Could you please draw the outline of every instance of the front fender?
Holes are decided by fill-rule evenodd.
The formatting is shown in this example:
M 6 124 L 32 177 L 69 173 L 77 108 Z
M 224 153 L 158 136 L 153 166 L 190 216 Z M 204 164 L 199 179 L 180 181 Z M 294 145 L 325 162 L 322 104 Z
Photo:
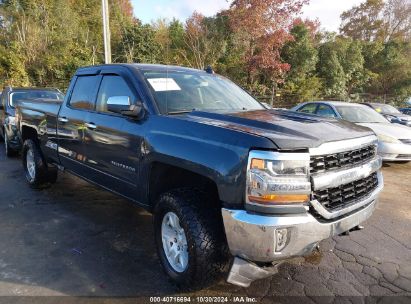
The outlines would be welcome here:
M 148 152 L 144 168 L 148 169 L 152 163 L 158 162 L 178 167 L 206 177 L 216 183 L 220 199 L 229 206 L 242 206 L 244 201 L 245 182 L 246 168 L 250 149 L 254 148 L 271 149 L 275 148 L 271 141 L 261 137 L 246 133 L 219 127 L 206 125 L 199 123 L 162 117 L 153 122 L 157 127 L 149 128 L 150 132 L 146 136 L 146 141 Z M 157 126 L 168 126 L 159 128 Z

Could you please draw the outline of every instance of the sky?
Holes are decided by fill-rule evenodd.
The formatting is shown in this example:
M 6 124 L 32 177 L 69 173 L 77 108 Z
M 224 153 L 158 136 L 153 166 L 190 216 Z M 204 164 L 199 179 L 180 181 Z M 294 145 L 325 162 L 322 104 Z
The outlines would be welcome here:
M 228 0 L 132 0 L 135 16 L 145 23 L 149 23 L 159 18 L 166 18 L 171 20 L 174 17 L 184 22 L 192 13 L 193 11 L 197 11 L 206 16 L 212 16 L 222 9 L 228 8 L 229 4 Z M 329 31 L 338 31 L 340 23 L 340 16 L 342 12 L 366 0 L 311 0 L 310 4 L 304 8 L 304 16 L 313 19 L 319 19 L 321 23 L 321 27 Z

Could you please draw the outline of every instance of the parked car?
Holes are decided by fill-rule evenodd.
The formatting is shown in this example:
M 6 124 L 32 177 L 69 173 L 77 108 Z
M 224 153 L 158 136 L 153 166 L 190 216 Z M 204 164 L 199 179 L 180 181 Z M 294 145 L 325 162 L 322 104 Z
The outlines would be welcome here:
M 384 116 L 389 122 L 408 126 L 411 126 L 411 116 L 400 112 L 398 109 L 391 105 L 378 103 L 363 103 L 365 104 Z
M 229 80 L 214 73 L 179 67 L 137 64 L 118 64 L 80 68 L 73 77 L 62 105 L 25 101 L 17 106 L 18 126 L 24 143 L 22 160 L 27 181 L 33 188 L 43 187 L 56 181 L 58 168 L 63 169 L 99 186 L 129 199 L 153 213 L 154 238 L 159 258 L 165 271 L 181 288 L 195 289 L 205 287 L 224 275 L 230 283 L 245 287 L 255 280 L 269 276 L 276 272 L 279 264 L 291 258 L 310 254 L 321 240 L 355 229 L 372 214 L 383 186 L 380 168 L 382 163 L 376 152 L 378 139 L 371 130 L 351 123 L 288 111 L 269 110 Z
M 342 102 L 333 102 L 320 101 L 316 102 L 309 102 L 296 106 L 293 110 L 298 112 L 309 113 L 327 117 L 343 119 L 371 129 L 375 132 L 379 139 L 378 152 L 384 161 L 411 161 L 411 128 L 404 126 L 390 123 L 381 115 L 367 106 L 361 104 Z
M 398 110 L 402 113 L 407 115 L 411 115 L 411 108 L 401 108 Z
M 64 96 L 58 89 L 32 88 L 17 88 L 7 87 L 3 90 L 0 102 L 0 134 L 4 141 L 5 150 L 7 156 L 14 156 L 21 150 L 21 140 L 19 137 L 15 123 L 15 105 L 22 100 L 42 100 L 44 101 L 61 103 L 64 97 Z

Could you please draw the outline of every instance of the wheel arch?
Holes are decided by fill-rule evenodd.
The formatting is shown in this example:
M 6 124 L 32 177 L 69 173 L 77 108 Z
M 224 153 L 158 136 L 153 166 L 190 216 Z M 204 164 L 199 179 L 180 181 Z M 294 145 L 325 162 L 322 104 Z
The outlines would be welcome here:
M 151 207 L 154 207 L 154 204 L 161 194 L 176 188 L 199 188 L 207 192 L 210 198 L 210 202 L 221 205 L 220 197 L 219 196 L 217 183 L 210 178 L 187 169 L 161 162 L 153 162 L 150 169 L 148 187 L 148 199 Z

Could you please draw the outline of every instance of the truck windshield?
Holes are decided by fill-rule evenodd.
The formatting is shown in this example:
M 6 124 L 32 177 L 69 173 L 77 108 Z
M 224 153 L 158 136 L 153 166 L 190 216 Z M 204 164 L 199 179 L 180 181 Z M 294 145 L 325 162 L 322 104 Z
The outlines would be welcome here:
M 208 111 L 230 111 L 253 110 L 261 110 L 265 108 L 246 92 L 226 78 L 215 74 L 182 72 L 176 71 L 166 71 L 162 72 L 152 71 L 143 72 L 146 80 L 153 93 L 161 113 L 164 114 L 176 114 L 195 110 Z
M 9 104 L 13 107 L 16 102 L 19 101 L 24 100 L 45 99 L 49 99 L 62 100 L 64 99 L 64 95 L 59 92 L 55 91 L 50 91 L 34 90 L 32 91 L 26 90 L 24 91 L 15 91 L 10 94 L 10 99 Z
M 336 106 L 337 110 L 343 119 L 347 120 L 354 123 L 385 123 L 389 122 L 381 115 L 374 110 L 366 106 L 359 105 L 361 106 Z

